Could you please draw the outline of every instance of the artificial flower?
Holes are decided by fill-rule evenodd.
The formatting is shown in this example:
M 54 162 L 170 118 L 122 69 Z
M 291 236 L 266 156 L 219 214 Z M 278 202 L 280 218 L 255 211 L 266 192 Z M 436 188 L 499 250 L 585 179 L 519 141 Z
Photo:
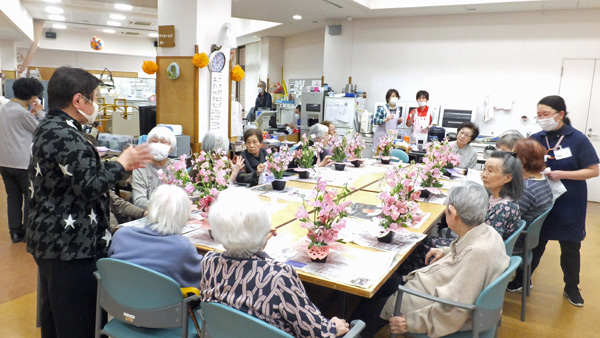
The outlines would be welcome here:
M 209 59 L 206 53 L 202 52 L 204 53 L 197 53 L 193 56 L 192 61 L 195 66 L 199 68 L 203 68 L 207 66 L 209 61 Z

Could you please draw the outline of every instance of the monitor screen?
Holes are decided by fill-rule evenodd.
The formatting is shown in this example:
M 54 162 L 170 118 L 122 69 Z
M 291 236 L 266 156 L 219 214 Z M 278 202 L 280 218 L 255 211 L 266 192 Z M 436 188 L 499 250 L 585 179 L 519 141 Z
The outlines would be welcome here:
M 464 122 L 473 121 L 473 110 L 457 109 L 445 108 L 443 111 L 441 126 L 445 128 L 456 129 Z

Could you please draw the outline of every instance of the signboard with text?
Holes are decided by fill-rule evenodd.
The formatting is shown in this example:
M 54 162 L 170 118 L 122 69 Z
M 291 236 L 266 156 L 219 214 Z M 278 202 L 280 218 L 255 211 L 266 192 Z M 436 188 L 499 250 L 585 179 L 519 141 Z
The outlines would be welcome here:
M 174 47 L 175 45 L 175 32 L 174 25 L 171 25 L 167 26 L 159 26 L 158 29 L 158 35 L 159 33 L 158 42 L 158 46 L 161 47 Z

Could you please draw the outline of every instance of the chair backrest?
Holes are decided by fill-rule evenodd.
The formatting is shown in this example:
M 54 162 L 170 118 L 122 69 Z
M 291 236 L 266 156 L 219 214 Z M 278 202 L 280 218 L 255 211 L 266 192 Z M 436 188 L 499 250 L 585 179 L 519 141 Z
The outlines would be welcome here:
M 391 162 L 397 162 L 402 161 L 402 163 L 409 163 L 409 157 L 407 153 L 399 149 L 392 149 L 390 153 L 390 155 L 392 158 Z
M 514 247 L 521 232 L 524 230 L 526 223 L 524 220 L 520 220 L 519 226 L 517 230 L 506 239 L 505 242 L 506 253 L 508 256 L 512 256 Z
M 509 267 L 495 280 L 484 289 L 475 302 L 476 309 L 473 315 L 473 330 L 480 332 L 487 330 L 497 325 L 501 317 L 506 287 L 513 275 L 516 269 L 522 263 L 522 258 L 518 256 L 511 256 Z
M 553 206 L 550 207 L 550 208 L 536 218 L 529 226 L 526 231 L 523 231 L 527 234 L 525 237 L 525 249 L 530 250 L 534 248 L 538 245 L 541 228 L 550 211 L 551 211 Z
M 268 323 L 236 309 L 219 303 L 201 302 L 202 328 L 202 337 L 219 338 L 241 337 L 248 338 L 287 338 L 294 337 Z
M 100 304 L 107 312 L 123 322 L 130 323 L 138 326 L 152 328 L 167 328 L 180 327 L 182 323 L 182 310 L 183 297 L 179 284 L 171 278 L 157 272 L 135 264 L 105 257 L 97 262 L 98 270 L 95 274 L 99 284 L 99 293 L 98 300 Z
M 138 139 L 138 145 L 142 144 L 147 142 L 148 135 L 141 135 Z

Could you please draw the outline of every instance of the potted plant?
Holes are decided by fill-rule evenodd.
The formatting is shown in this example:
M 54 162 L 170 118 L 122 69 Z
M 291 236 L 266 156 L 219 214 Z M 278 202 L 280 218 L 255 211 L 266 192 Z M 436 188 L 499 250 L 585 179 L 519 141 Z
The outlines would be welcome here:
M 313 165 L 315 157 L 315 150 L 314 146 L 310 146 L 309 141 L 306 134 L 302 134 L 301 140 L 298 144 L 298 147 L 294 153 L 295 158 L 299 168 L 295 169 L 299 174 L 299 177 L 303 179 L 309 178 L 309 170 L 315 165 Z
M 287 169 L 290 162 L 292 161 L 293 157 L 288 151 L 288 147 L 285 144 L 280 147 L 280 152 L 272 153 L 271 149 L 267 149 L 266 168 L 271 171 L 275 179 L 272 183 L 273 190 L 284 190 L 286 182 L 282 180 L 284 174 Z
M 425 198 L 429 196 L 430 192 L 437 194 L 439 193 L 439 189 L 442 185 L 439 180 L 447 168 L 452 168 L 460 164 L 460 156 L 451 151 L 451 147 L 446 139 L 442 142 L 436 141 L 431 142 L 426 145 L 426 153 L 423 159 L 423 163 L 421 166 L 419 175 L 421 180 L 420 187 L 423 188 L 421 195 Z
M 227 189 L 231 172 L 229 160 L 225 151 L 218 149 L 208 153 L 203 151 L 199 154 L 195 154 L 192 163 L 192 170 L 196 173 L 194 177 L 194 182 L 199 192 L 198 208 L 203 215 L 207 215 L 210 204 L 204 197 L 211 196 L 210 202 L 217 198 L 218 192 Z
M 382 242 L 390 243 L 393 238 L 393 232 L 402 227 L 407 227 L 420 221 L 422 217 L 416 201 L 420 196 L 420 192 L 415 189 L 415 182 L 417 179 L 417 172 L 414 167 L 410 166 L 405 168 L 399 167 L 395 167 L 388 171 L 383 179 L 389 190 L 380 192 L 379 197 L 383 203 L 379 225 L 383 228 L 376 239 Z
M 302 206 L 299 209 L 295 216 L 300 222 L 301 227 L 307 229 L 307 233 L 310 243 L 307 249 L 312 261 L 322 263 L 326 261 L 329 250 L 329 244 L 336 242 L 342 242 L 338 237 L 339 231 L 345 227 L 346 223 L 345 217 L 347 217 L 352 201 L 343 201 L 351 192 L 346 186 L 340 191 L 333 189 L 328 191 L 326 182 L 318 177 L 315 189 L 314 201 L 307 202 L 314 210 L 310 215 L 307 211 L 307 203 L 305 199 Z
M 187 155 L 184 154 L 176 161 L 170 163 L 166 168 L 166 172 L 161 169 L 158 170 L 158 177 L 162 183 L 166 184 L 175 185 L 181 187 L 192 197 L 197 190 L 197 188 L 188 173 L 186 166 Z
M 353 137 L 351 137 L 348 143 L 347 153 L 348 159 L 355 167 L 359 167 L 362 163 L 361 158 L 362 151 L 365 147 L 365 142 L 360 133 L 355 133 Z
M 345 170 L 345 165 L 344 161 L 346 158 L 346 154 L 348 142 L 346 136 L 341 137 L 337 135 L 333 137 L 331 142 L 332 146 L 332 154 L 331 158 L 335 163 L 335 169 L 341 171 Z
M 398 131 L 394 130 L 392 131 L 388 131 L 388 135 L 384 136 L 381 137 L 378 144 L 378 148 L 381 153 L 381 163 L 384 164 L 389 164 L 391 160 L 391 158 L 390 154 L 393 144 L 394 141 L 396 137 L 397 132 Z

